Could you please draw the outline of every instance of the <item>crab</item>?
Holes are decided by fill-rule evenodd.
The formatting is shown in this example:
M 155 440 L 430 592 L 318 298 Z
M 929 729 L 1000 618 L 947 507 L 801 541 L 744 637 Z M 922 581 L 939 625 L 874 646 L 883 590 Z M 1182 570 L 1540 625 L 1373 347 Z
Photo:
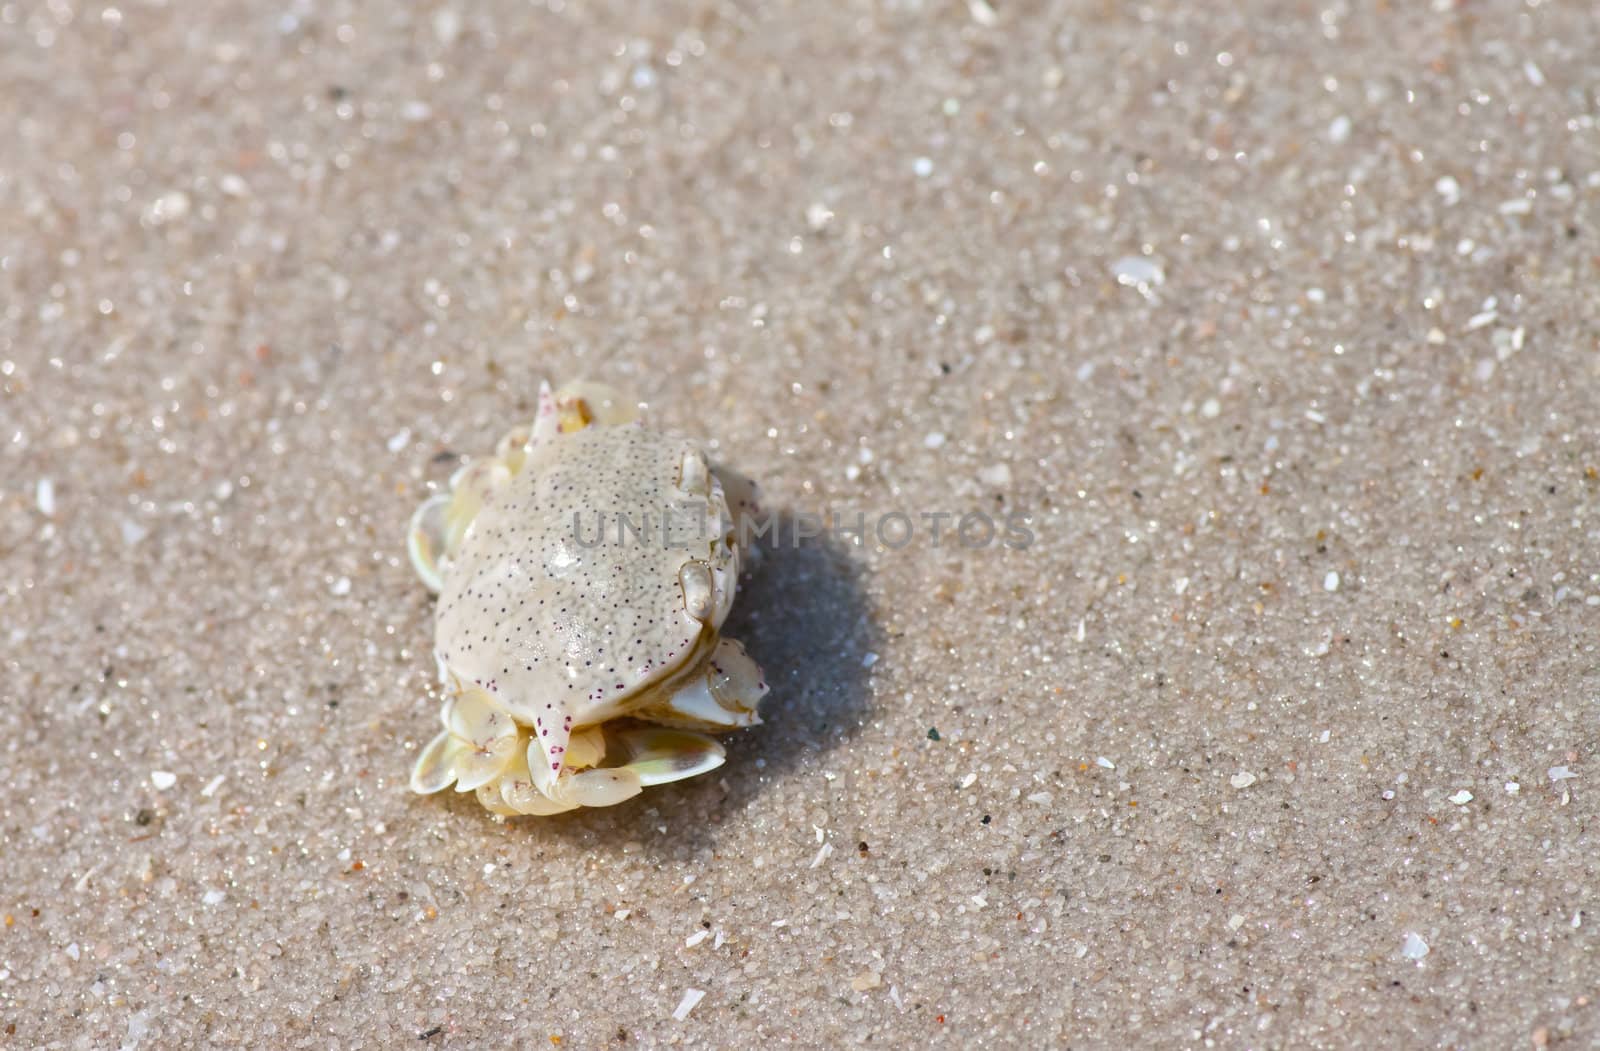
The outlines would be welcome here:
M 758 724 L 758 705 L 768 689 L 760 668 L 739 643 L 719 632 L 735 598 L 742 555 L 734 514 L 755 509 L 755 485 L 709 459 L 694 443 L 642 427 L 632 404 L 610 388 L 579 382 L 555 392 L 542 383 L 534 421 L 506 432 L 492 456 L 467 463 L 411 517 L 407 552 L 422 582 L 437 594 L 435 655 L 445 696 L 439 715 L 444 728 L 420 751 L 411 773 L 410 789 L 425 795 L 453 785 L 498 815 L 544 815 L 621 803 L 649 787 L 702 774 L 723 765 L 726 752 L 712 734 Z

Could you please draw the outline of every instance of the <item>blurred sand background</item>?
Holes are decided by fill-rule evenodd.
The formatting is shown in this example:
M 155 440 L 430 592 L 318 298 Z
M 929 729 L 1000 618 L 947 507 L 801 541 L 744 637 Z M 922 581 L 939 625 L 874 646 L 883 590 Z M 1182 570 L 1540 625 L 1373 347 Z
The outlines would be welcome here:
M 1595 748 L 1600 745 L 1600 346 L 1600 24 L 1590 3 L 1088 2 L 276 4 L 0 1 L 0 1045 L 11 1047 L 1526 1047 L 1600 1042 Z M 774 682 L 763 728 L 732 738 L 722 770 L 600 813 L 496 824 L 471 799 L 409 795 L 408 764 L 435 726 L 430 600 L 404 563 L 403 525 L 416 502 L 528 410 L 539 380 L 581 376 L 637 390 L 658 425 L 707 439 L 789 512 L 1029 512 L 1037 540 L 1027 551 L 828 541 L 773 553 L 744 587 L 734 625 Z

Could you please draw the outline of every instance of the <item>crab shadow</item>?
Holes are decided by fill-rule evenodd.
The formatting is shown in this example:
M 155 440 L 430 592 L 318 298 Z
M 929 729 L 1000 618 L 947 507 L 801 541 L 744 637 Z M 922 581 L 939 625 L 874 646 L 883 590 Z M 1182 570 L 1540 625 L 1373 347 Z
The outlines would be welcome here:
M 652 853 L 710 850 L 725 827 L 737 827 L 740 812 L 766 787 L 813 763 L 823 753 L 846 744 L 869 719 L 872 699 L 865 655 L 879 648 L 882 635 L 863 586 L 863 570 L 843 545 L 826 537 L 801 536 L 794 516 L 784 511 L 774 516 L 775 526 L 754 548 L 759 554 L 742 579 L 736 605 L 723 627 L 723 635 L 739 640 L 762 666 L 771 690 L 761 704 L 762 726 L 721 736 L 729 756 L 723 767 L 711 774 L 652 789 L 623 805 L 525 822 L 530 832 L 572 839 L 593 850 L 631 840 Z

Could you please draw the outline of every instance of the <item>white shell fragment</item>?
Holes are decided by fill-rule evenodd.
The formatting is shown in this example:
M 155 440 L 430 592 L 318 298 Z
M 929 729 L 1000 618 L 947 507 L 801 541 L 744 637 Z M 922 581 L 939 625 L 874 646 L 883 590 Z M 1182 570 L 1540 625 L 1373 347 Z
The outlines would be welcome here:
M 719 629 L 732 607 L 741 559 L 729 496 L 740 512 L 755 509 L 754 483 L 712 464 L 693 443 L 636 426 L 631 402 L 596 384 L 576 384 L 557 394 L 543 386 L 535 419 L 506 433 L 492 457 L 466 462 L 443 492 L 420 505 L 412 519 L 407 549 L 421 579 L 438 597 L 435 649 L 446 696 L 440 715 L 443 728 L 421 751 L 412 769 L 411 789 L 425 795 L 453 785 L 498 815 L 541 815 L 623 802 L 649 787 L 705 773 L 723 764 L 726 752 L 709 734 L 759 723 L 756 708 L 768 688 L 758 665 Z
M 672 1014 L 672 1018 L 677 1021 L 683 1021 L 705 996 L 705 991 L 694 988 L 687 988 Z

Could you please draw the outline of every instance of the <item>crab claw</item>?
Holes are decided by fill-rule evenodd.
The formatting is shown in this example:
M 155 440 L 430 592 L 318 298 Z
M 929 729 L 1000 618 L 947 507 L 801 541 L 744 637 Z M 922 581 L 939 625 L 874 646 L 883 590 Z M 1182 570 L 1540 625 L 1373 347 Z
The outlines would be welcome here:
M 493 705 L 485 694 L 476 689 L 453 697 L 446 705 L 446 719 L 450 733 L 465 743 L 465 748 L 455 761 L 457 792 L 472 791 L 498 778 L 518 751 L 519 735 L 517 726 L 510 716 Z
M 432 794 L 454 783 L 458 792 L 469 792 L 495 781 L 519 752 L 520 731 L 509 715 L 495 706 L 483 691 L 471 690 L 448 697 L 439 713 L 445 729 L 435 736 L 417 757 L 410 779 L 410 789 L 419 794 Z
M 497 784 L 487 785 L 479 789 L 479 797 L 481 801 L 487 797 L 499 804 L 489 808 L 498 812 L 500 806 L 519 814 L 534 816 L 547 816 L 578 808 L 576 804 L 563 804 L 557 802 L 538 789 L 529 770 L 526 753 L 519 753 Z
M 684 779 L 716 768 L 724 763 L 725 751 L 715 740 L 701 733 L 641 725 L 608 732 L 594 726 L 571 733 L 568 744 L 553 747 L 530 741 L 525 753 L 499 774 L 498 784 L 479 787 L 479 799 L 497 813 L 550 814 L 581 807 L 602 807 L 616 805 L 639 794 L 646 787 Z M 597 766 L 613 748 L 624 762 L 614 766 Z
M 568 766 L 566 744 L 551 745 L 548 738 L 541 737 L 529 742 L 526 757 L 533 789 L 563 809 L 611 806 L 638 795 L 644 787 L 639 775 L 626 768 L 591 768 L 574 770 L 572 764 Z

